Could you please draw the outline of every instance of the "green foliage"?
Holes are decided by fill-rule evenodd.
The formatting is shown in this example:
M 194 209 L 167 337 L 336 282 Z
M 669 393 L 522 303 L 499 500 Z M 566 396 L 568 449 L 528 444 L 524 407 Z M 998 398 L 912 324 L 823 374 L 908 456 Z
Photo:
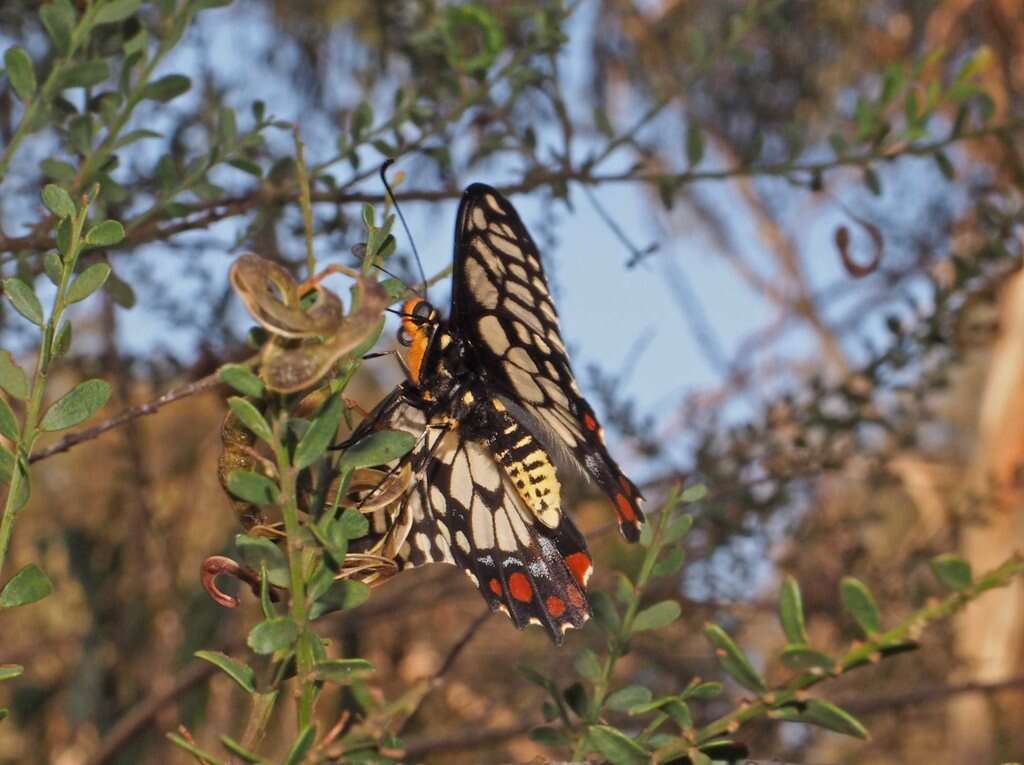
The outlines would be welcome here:
M 46 574 L 36 564 L 28 564 L 23 568 L 0 589 L 0 608 L 11 608 L 32 603 L 42 599 L 53 591 L 53 586 Z

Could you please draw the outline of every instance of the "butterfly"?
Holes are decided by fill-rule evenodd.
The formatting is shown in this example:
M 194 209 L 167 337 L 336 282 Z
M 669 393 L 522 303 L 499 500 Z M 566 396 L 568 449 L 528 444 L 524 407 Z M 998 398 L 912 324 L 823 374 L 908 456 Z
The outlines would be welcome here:
M 404 302 L 398 342 L 407 347 L 407 380 L 385 397 L 357 429 L 349 443 L 377 430 L 400 430 L 416 436 L 415 446 L 390 472 L 407 476 L 408 485 L 398 501 L 373 512 L 371 537 L 403 569 L 440 561 L 462 567 L 493 610 L 505 612 L 518 629 L 529 623 L 542 625 L 558 645 L 569 628 L 581 626 L 590 616 L 586 587 L 594 567 L 584 538 L 567 513 L 562 498 L 562 482 L 576 472 L 595 482 L 612 500 L 623 537 L 636 542 L 643 522 L 642 495 L 609 455 L 596 415 L 581 393 L 571 369 L 537 247 L 512 205 L 496 189 L 475 183 L 464 191 L 456 220 L 451 311 L 447 320 L 422 296 Z

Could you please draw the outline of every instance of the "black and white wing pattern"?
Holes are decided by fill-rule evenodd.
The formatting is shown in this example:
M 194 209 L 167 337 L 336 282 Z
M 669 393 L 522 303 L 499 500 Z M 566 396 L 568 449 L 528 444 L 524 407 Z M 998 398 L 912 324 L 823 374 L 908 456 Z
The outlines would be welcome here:
M 467 437 L 466 433 L 481 432 L 487 424 L 473 422 L 475 409 L 465 414 L 461 423 L 444 414 L 431 421 L 417 404 L 414 392 L 402 384 L 385 399 L 352 436 L 354 441 L 372 430 L 404 430 L 418 437 L 414 449 L 391 468 L 411 467 L 412 485 L 396 503 L 375 512 L 370 533 L 383 542 L 383 554 L 394 559 L 401 570 L 433 562 L 448 563 L 463 568 L 492 609 L 506 613 L 518 629 L 530 623 L 542 625 L 559 645 L 567 629 L 580 626 L 590 617 L 585 588 L 593 568 L 585 540 L 566 513 L 559 511 L 554 528 L 539 522 L 536 511 L 525 502 L 509 471 L 496 460 L 493 445 Z
M 467 339 L 475 365 L 493 381 L 515 412 L 526 412 L 526 426 L 539 425 L 537 436 L 565 453 L 612 499 L 622 534 L 630 541 L 637 541 L 643 520 L 642 497 L 635 485 L 625 476 L 605 448 L 602 430 L 591 407 L 582 396 L 569 363 L 537 248 L 512 205 L 496 190 L 484 184 L 473 184 L 464 193 L 456 222 L 451 327 Z

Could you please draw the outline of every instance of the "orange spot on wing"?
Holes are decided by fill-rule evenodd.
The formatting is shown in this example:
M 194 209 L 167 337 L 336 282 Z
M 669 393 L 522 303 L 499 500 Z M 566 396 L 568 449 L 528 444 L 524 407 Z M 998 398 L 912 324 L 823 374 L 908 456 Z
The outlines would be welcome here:
M 582 586 L 586 586 L 592 567 L 590 557 L 585 553 L 581 552 L 577 552 L 571 554 L 564 559 L 577 582 Z
M 493 578 L 489 581 L 488 585 L 491 591 L 497 596 L 502 596 L 502 589 L 500 584 L 497 579 Z
M 565 612 L 566 604 L 559 598 L 552 595 L 547 598 L 546 602 L 547 610 L 552 617 L 559 617 Z
M 598 426 L 596 421 L 593 416 L 588 413 L 585 413 L 583 419 L 584 423 L 587 429 L 591 431 L 595 431 Z
M 628 498 L 624 495 L 620 493 L 615 495 L 615 500 L 618 508 L 619 514 L 622 518 L 628 521 L 636 521 L 636 514 L 634 509 Z
M 515 572 L 509 577 L 508 582 L 509 590 L 512 596 L 516 599 L 523 602 L 529 602 L 532 598 L 532 588 L 528 580 L 525 575 L 519 572 Z

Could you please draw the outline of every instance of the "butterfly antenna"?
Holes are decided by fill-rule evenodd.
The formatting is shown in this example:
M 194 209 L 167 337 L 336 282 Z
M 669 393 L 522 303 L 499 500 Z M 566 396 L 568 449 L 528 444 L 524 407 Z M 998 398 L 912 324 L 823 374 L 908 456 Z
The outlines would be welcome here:
M 403 214 L 395 198 L 386 176 L 386 171 L 394 162 L 394 158 L 389 158 L 381 165 L 380 172 L 380 177 L 388 195 L 396 211 L 405 232 L 410 242 L 416 261 L 421 276 L 423 289 L 425 293 L 427 286 L 427 280 L 417 248 Z

